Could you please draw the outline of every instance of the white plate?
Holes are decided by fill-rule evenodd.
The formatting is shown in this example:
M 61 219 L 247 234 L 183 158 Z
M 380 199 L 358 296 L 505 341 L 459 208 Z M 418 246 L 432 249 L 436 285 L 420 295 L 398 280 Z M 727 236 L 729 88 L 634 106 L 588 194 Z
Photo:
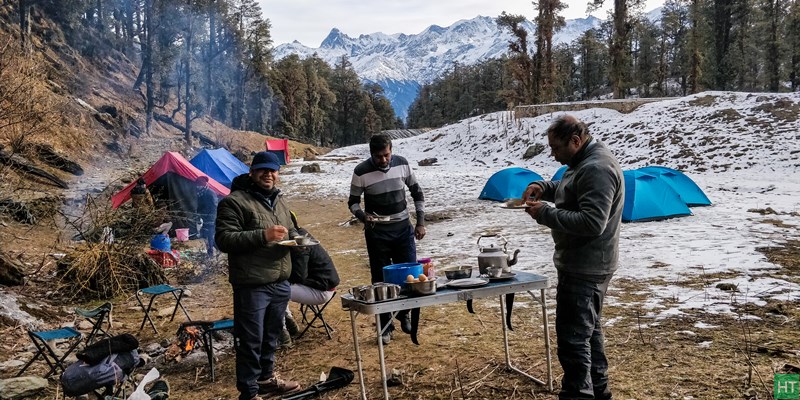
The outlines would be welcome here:
M 277 242 L 277 244 L 282 246 L 289 247 L 295 247 L 299 248 L 308 247 L 314 246 L 319 244 L 319 241 L 315 240 L 316 239 L 311 239 L 311 242 L 307 244 L 299 245 L 297 244 L 295 240 L 285 240 Z
M 525 204 L 519 205 L 513 205 L 501 204 L 497 207 L 504 209 L 523 209 L 523 210 L 529 207 L 529 206 Z
M 489 279 L 477 278 L 467 278 L 461 279 L 453 280 L 447 283 L 447 287 L 462 288 L 472 288 L 481 286 L 485 285 L 489 283 Z

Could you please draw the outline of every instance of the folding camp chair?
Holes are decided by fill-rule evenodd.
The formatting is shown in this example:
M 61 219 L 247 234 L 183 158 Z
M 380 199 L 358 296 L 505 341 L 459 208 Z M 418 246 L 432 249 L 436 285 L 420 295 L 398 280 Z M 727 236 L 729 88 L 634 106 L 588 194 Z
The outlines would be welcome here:
M 224 330 L 232 330 L 235 322 L 231 319 L 222 319 L 215 321 L 194 321 L 181 324 L 178 331 L 179 333 L 187 327 L 191 326 L 199 328 L 201 333 L 200 338 L 204 350 L 207 354 L 210 372 L 211 381 L 215 382 L 215 375 L 213 347 L 213 336 L 214 332 Z
M 150 312 L 155 298 L 161 295 L 169 293 L 173 296 L 176 302 L 170 321 L 174 320 L 175 315 L 179 307 L 181 308 L 189 321 L 191 321 L 191 318 L 181 302 L 183 295 L 184 289 L 173 287 L 168 284 L 160 284 L 162 285 L 152 286 L 147 288 L 141 289 L 136 292 L 136 297 L 139 304 L 144 312 L 144 317 L 139 332 L 143 329 L 146 322 L 149 322 L 155 333 L 158 334 L 158 331 L 153 321 L 150 316 Z M 145 294 L 151 296 L 147 308 L 142 301 L 141 296 Z
M 34 361 L 40 357 L 49 365 L 49 369 L 44 377 L 47 378 L 54 373 L 65 370 L 64 361 L 75 349 L 82 340 L 82 334 L 78 331 L 71 327 L 64 327 L 59 329 L 44 331 L 27 331 L 37 350 L 33 357 L 19 372 L 16 376 L 21 376 Z M 68 349 L 59 357 L 54 348 L 57 340 L 66 340 L 70 343 Z M 52 341 L 52 348 L 50 342 Z
M 336 294 L 335 290 L 333 296 L 325 303 L 321 305 L 300 304 L 300 311 L 302 315 L 302 322 L 307 325 L 295 339 L 300 339 L 312 326 L 316 328 L 324 328 L 329 339 L 333 339 L 331 333 L 335 330 L 324 320 L 323 311 L 334 298 Z M 323 324 L 320 326 L 313 326 L 314 322 L 318 320 Z
M 92 324 L 92 329 L 86 339 L 86 345 L 91 344 L 95 338 L 100 339 L 111 336 L 109 332 L 111 325 L 111 314 L 113 306 L 109 301 L 96 308 L 91 310 L 75 308 L 75 313 L 84 318 Z M 104 329 L 103 326 L 105 320 L 108 324 L 108 328 Z

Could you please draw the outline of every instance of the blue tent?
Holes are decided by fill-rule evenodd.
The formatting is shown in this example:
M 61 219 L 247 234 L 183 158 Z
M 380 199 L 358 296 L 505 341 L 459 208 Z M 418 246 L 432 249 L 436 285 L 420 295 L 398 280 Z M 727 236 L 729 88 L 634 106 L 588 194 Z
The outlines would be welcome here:
M 513 198 L 520 198 L 528 185 L 532 182 L 536 181 L 543 180 L 541 176 L 534 172 L 524 168 L 512 167 L 497 172 L 490 177 L 480 194 L 478 199 L 484 199 L 500 201 Z
M 622 220 L 626 222 L 631 221 L 649 221 L 681 216 L 691 215 L 691 212 L 675 190 L 664 180 L 655 175 L 637 170 L 623 171 L 625 183 L 625 196 Z
M 243 163 L 225 149 L 220 148 L 212 150 L 204 149 L 189 161 L 191 164 L 218 182 L 230 188 L 232 180 L 237 176 L 243 174 L 248 173 L 249 167 Z
M 649 166 L 647 167 L 639 168 L 639 170 L 659 177 L 664 180 L 676 191 L 687 206 L 704 206 L 712 204 L 710 200 L 693 180 L 680 171 L 660 166 Z
M 563 165 L 557 170 L 551 178 L 550 180 L 553 181 L 560 181 L 564 173 L 568 168 L 568 166 L 567 165 Z

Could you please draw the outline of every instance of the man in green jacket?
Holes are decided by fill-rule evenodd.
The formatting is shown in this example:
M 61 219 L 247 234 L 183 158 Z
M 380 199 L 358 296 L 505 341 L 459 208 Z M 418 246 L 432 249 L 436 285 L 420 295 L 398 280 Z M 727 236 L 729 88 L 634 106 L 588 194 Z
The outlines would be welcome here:
M 527 212 L 540 224 L 549 227 L 555 244 L 554 262 L 558 275 L 556 302 L 556 328 L 559 360 L 564 372 L 559 399 L 587 399 L 610 400 L 612 395 L 608 385 L 608 364 L 604 350 L 604 339 L 600 322 L 604 299 L 610 280 L 618 265 L 620 224 L 624 201 L 625 185 L 622 171 L 616 159 L 606 146 L 589 135 L 587 126 L 575 117 L 567 115 L 557 119 L 547 130 L 548 140 L 552 156 L 559 162 L 568 166 L 560 181 L 538 181 L 530 184 L 522 196 L 528 201 Z M 540 200 L 552 201 L 556 207 L 550 206 Z
M 216 222 L 216 244 L 220 251 L 228 254 L 229 278 L 233 291 L 234 335 L 237 342 L 236 351 L 236 386 L 240 393 L 239 400 L 261 400 L 260 394 L 278 395 L 294 391 L 300 388 L 299 383 L 280 379 L 274 373 L 275 351 L 282 329 L 284 316 L 290 295 L 290 285 L 288 281 L 291 271 L 290 249 L 277 243 L 295 234 L 289 209 L 276 186 L 280 167 L 277 157 L 270 152 L 260 152 L 254 156 L 249 173 L 238 176 L 232 182 L 231 194 L 219 203 Z

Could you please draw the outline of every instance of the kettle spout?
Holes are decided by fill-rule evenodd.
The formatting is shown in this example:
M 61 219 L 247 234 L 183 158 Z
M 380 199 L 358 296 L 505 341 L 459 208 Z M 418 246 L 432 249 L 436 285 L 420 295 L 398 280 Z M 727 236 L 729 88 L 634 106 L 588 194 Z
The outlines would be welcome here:
M 512 266 L 516 264 L 518 260 L 517 259 L 518 254 L 520 251 L 520 249 L 516 249 L 513 254 L 513 255 L 508 261 L 508 266 Z

